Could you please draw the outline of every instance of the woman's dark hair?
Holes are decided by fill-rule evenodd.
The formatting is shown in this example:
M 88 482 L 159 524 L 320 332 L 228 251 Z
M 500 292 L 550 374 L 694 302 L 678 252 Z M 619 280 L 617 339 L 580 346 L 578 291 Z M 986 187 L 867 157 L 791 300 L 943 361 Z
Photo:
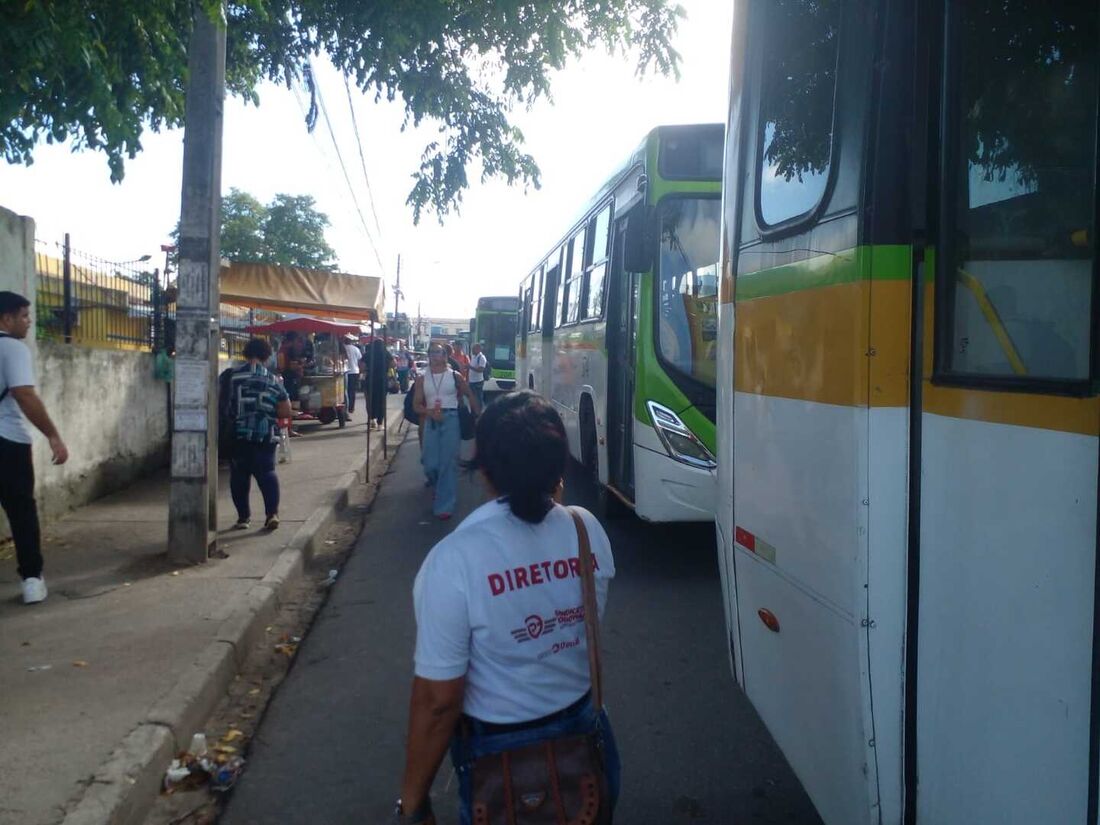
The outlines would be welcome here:
M 559 414 L 548 401 L 528 389 L 501 396 L 486 407 L 477 424 L 475 458 L 467 465 L 471 469 L 481 469 L 495 489 L 508 503 L 512 513 L 523 521 L 536 524 L 541 522 L 553 506 L 553 495 L 564 474 L 569 450 L 565 427 Z
M 271 347 L 266 340 L 256 338 L 251 338 L 243 348 L 243 355 L 245 359 L 256 359 L 265 362 L 271 357 L 272 351 Z

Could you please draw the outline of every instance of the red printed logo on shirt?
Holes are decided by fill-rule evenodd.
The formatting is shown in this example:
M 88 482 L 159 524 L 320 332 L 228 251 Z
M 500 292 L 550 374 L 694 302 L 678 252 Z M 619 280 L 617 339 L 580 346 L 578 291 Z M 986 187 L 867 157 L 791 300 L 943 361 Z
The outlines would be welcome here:
M 524 627 L 512 630 L 511 634 L 517 643 L 521 643 L 537 639 L 554 631 L 557 624 L 556 619 L 550 618 L 544 619 L 536 613 L 524 619 Z

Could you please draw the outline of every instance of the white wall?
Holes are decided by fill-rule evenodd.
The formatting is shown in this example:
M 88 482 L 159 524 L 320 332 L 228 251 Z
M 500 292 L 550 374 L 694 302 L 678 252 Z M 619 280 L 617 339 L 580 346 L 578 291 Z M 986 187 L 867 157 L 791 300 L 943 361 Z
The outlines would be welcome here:
M 34 342 L 34 326 L 26 341 L 34 357 L 38 391 L 70 452 L 70 459 L 64 466 L 52 466 L 48 443 L 36 431 L 33 457 L 36 476 L 36 495 L 43 524 L 77 506 L 125 486 L 145 474 L 168 463 L 168 422 L 166 384 L 153 378 L 153 358 L 151 354 L 91 348 L 48 341 Z M 34 267 L 34 221 L 0 208 L 0 290 L 16 291 L 30 299 L 33 313 L 36 282 Z M 5 518 L 0 513 L 0 539 L 10 536 Z

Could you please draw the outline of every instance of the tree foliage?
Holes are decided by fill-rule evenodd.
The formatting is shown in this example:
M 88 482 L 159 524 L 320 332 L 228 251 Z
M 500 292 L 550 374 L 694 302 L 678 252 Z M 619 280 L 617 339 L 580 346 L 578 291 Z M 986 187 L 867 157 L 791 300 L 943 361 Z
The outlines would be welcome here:
M 408 199 L 417 220 L 425 207 L 442 216 L 460 203 L 471 163 L 480 161 L 482 177 L 500 176 L 508 181 L 538 186 L 539 170 L 533 158 L 523 150 L 523 134 L 508 120 L 512 107 L 550 96 L 550 75 L 575 56 L 597 45 L 635 57 L 639 71 L 677 72 L 679 57 L 669 42 L 683 11 L 668 0 L 287 0 L 227 0 L 227 85 L 231 92 L 257 103 L 257 85 L 265 79 L 288 84 L 304 78 L 310 58 L 323 52 L 365 92 L 405 103 L 406 123 L 437 122 L 440 134 L 426 146 Z M 105 151 L 114 181 L 123 178 L 124 160 L 140 151 L 143 130 L 177 126 L 183 121 L 192 4 L 187 0 L 20 0 L 0 4 L 0 153 L 10 162 L 31 163 L 37 142 L 72 140 L 75 146 Z M 216 14 L 217 0 L 195 0 Z
M 335 252 L 325 241 L 324 230 L 330 225 L 327 216 L 315 209 L 313 197 L 277 194 L 266 207 L 252 195 L 234 188 L 222 199 L 221 222 L 221 256 L 233 261 L 254 262 L 319 269 L 334 269 Z
M 1004 181 L 1010 177 L 1023 184 L 1034 184 L 1045 169 L 1088 168 L 1088 159 L 1095 152 L 1098 16 L 1097 4 L 1075 0 L 1050 0 L 1039 7 L 1026 0 L 971 0 L 958 4 L 958 44 L 954 47 L 963 63 L 958 82 L 951 87 L 964 132 L 963 160 L 979 169 L 986 179 Z M 771 0 L 765 5 L 769 40 L 764 49 L 762 72 L 761 119 L 770 137 L 763 150 L 765 160 L 787 181 L 827 170 L 833 138 L 834 97 L 842 4 L 839 0 Z

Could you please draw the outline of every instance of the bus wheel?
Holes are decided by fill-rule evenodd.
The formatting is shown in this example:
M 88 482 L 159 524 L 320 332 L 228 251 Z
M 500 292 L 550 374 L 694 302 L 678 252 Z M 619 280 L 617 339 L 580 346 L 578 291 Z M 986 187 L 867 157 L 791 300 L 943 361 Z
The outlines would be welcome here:
M 582 464 L 596 494 L 595 506 L 599 517 L 612 518 L 623 515 L 626 509 L 618 498 L 600 482 L 598 443 L 594 413 L 591 401 L 586 397 L 582 403 L 581 417 L 582 443 Z

